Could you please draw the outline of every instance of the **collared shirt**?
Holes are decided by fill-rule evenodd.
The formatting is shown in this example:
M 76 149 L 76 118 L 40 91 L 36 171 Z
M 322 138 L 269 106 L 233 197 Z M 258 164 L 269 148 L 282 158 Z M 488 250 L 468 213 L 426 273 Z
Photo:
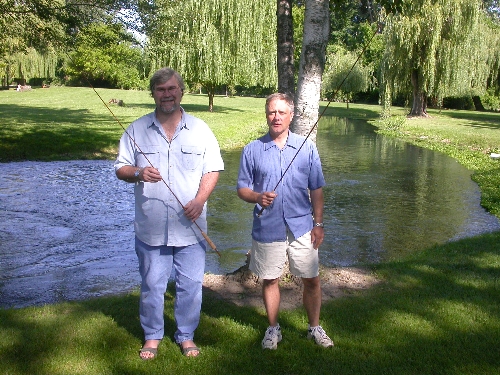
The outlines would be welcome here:
M 200 242 L 203 238 L 198 228 L 185 215 L 182 207 L 196 196 L 202 176 L 206 173 L 224 170 L 224 166 L 217 140 L 206 123 L 182 110 L 182 118 L 170 143 L 154 112 L 146 115 L 133 122 L 121 138 L 118 157 L 114 165 L 116 171 L 124 166 L 148 167 L 152 165 L 158 169 L 164 181 L 153 183 L 137 182 L 134 187 L 135 201 L 135 234 L 143 242 L 152 246 L 185 246 Z M 202 214 L 196 222 L 205 233 L 207 228 L 205 203 Z M 179 198 L 180 204 L 175 197 Z
M 258 203 L 254 206 L 253 219 L 252 238 L 257 241 L 266 243 L 286 240 L 286 227 L 288 226 L 296 239 L 313 229 L 312 208 L 308 190 L 315 190 L 325 185 L 320 159 L 315 145 L 308 139 L 291 164 L 290 163 L 306 138 L 290 132 L 284 148 L 280 150 L 268 134 L 244 147 L 241 157 L 238 177 L 237 188 L 249 188 L 258 193 L 274 190 L 277 195 L 272 204 L 263 211 L 262 215 L 258 217 L 261 207 Z M 277 187 L 278 182 L 283 175 L 284 177 Z

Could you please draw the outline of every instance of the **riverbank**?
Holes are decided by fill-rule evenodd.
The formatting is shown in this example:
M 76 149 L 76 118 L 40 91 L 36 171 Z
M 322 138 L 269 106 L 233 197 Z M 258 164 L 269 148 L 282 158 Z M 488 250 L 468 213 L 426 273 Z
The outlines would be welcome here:
M 376 280 L 370 287 L 357 289 L 325 301 L 320 322 L 337 345 L 331 351 L 318 348 L 305 338 L 307 323 L 303 308 L 285 310 L 279 315 L 284 337 L 277 351 L 262 351 L 260 344 L 267 322 L 262 307 L 242 305 L 206 294 L 196 341 L 203 351 L 199 359 L 184 358 L 171 338 L 174 330 L 173 306 L 175 295 L 170 288 L 165 297 L 166 334 L 156 360 L 143 363 L 136 354 L 142 343 L 142 334 L 138 320 L 138 293 L 14 310 L 0 310 L 0 374 L 129 374 L 164 373 L 203 374 L 416 374 L 492 374 L 500 370 L 500 354 L 496 349 L 500 336 L 500 233 L 496 232 L 430 248 L 406 258 L 373 266 L 363 271 Z M 36 97 L 21 102 L 20 97 L 9 99 L 0 94 L 0 111 L 7 125 L 0 129 L 0 154 L 9 149 L 18 161 L 33 154 L 42 160 L 81 156 L 113 155 L 121 129 L 91 102 L 95 100 L 82 91 L 69 89 L 59 96 L 62 103 Z M 487 179 L 478 183 L 482 191 L 491 191 L 492 202 L 488 207 L 497 215 L 495 201 L 500 195 L 500 184 L 496 183 L 497 165 L 488 159 L 487 150 L 500 143 L 500 114 L 492 117 L 465 111 L 449 111 L 445 117 L 431 111 L 432 120 L 422 124 L 398 118 L 386 124 L 377 124 L 378 106 L 351 105 L 348 111 L 343 104 L 333 104 L 331 115 L 361 118 L 374 122 L 379 129 L 412 142 L 425 142 L 424 147 L 440 147 L 475 172 L 474 176 L 485 174 Z M 257 133 L 264 130 L 263 99 L 216 98 L 216 115 L 204 114 L 206 97 L 185 95 L 186 107 L 196 115 L 205 116 L 208 123 L 216 129 L 224 147 L 241 144 L 249 135 L 248 128 Z M 128 112 L 119 112 L 120 119 L 133 117 L 149 109 L 151 98 L 136 99 L 131 93 L 105 91 L 106 97 L 127 97 Z M 77 146 L 78 141 L 86 146 L 73 153 L 65 144 Z M 45 149 L 50 139 L 57 144 Z M 338 280 L 341 274 L 332 274 Z

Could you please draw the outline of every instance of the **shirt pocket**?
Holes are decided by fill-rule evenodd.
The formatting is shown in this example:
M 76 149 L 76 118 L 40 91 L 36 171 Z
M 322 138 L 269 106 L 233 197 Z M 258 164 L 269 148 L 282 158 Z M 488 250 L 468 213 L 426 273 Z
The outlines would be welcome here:
M 181 148 L 182 157 L 182 161 L 183 167 L 187 170 L 193 171 L 199 168 L 202 164 L 204 149 L 203 147 L 192 146 L 186 145 L 182 145 Z
M 309 184 L 309 180 L 310 168 L 306 167 L 298 167 L 294 170 L 293 179 L 293 183 L 295 188 L 297 188 L 305 190 L 307 189 Z
M 160 153 L 159 146 L 153 146 L 141 146 L 141 151 L 143 152 L 137 151 L 136 160 L 136 166 L 142 168 L 152 166 L 155 168 L 159 168 L 160 164 Z

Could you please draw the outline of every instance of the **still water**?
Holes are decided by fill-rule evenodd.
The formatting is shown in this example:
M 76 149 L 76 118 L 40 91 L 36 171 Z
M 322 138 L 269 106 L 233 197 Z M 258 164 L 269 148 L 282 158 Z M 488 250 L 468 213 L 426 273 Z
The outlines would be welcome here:
M 24 162 L 0 164 L 0 281 L 0 308 L 29 306 L 127 292 L 137 287 L 139 282 L 136 257 L 133 248 L 133 186 L 115 179 L 112 161 L 70 161 L 66 162 Z M 406 144 L 398 140 L 376 135 L 371 126 L 361 121 L 356 122 L 333 118 L 323 118 L 319 124 L 318 146 L 327 182 L 325 189 L 325 213 L 326 239 L 320 251 L 320 262 L 327 266 L 345 266 L 368 262 L 378 262 L 398 257 L 439 243 L 500 229 L 499 221 L 479 206 L 480 194 L 476 184 L 470 180 L 470 172 L 445 155 Z M 209 202 L 209 235 L 223 256 L 219 257 L 210 250 L 207 259 L 207 272 L 221 274 L 233 271 L 243 265 L 251 242 L 251 206 L 237 198 L 235 188 L 240 151 L 223 153 L 226 169 Z

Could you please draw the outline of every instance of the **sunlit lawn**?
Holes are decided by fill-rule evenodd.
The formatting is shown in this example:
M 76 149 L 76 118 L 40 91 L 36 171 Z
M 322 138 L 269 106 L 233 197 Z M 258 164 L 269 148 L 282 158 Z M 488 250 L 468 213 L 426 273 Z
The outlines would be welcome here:
M 283 312 L 280 317 L 284 338 L 277 351 L 262 352 L 260 341 L 267 324 L 263 309 L 237 307 L 205 293 L 202 317 L 195 339 L 203 352 L 200 358 L 184 358 L 171 339 L 174 331 L 172 289 L 166 295 L 166 335 L 156 360 L 144 362 L 136 354 L 142 343 L 142 333 L 138 319 L 138 293 L 61 304 L 0 311 L 0 375 L 33 374 L 49 375 L 78 374 L 302 374 L 455 374 L 500 374 L 500 233 L 498 232 L 430 248 L 406 258 L 373 266 L 365 265 L 383 281 L 372 289 L 328 302 L 323 306 L 321 323 L 336 342 L 335 348 L 326 351 L 305 340 L 306 319 L 303 309 Z M 114 158 L 119 137 L 123 131 L 91 89 L 51 87 L 47 90 L 37 89 L 30 92 L 0 91 L 0 160 L 59 160 L 81 158 Z M 482 191 L 483 205 L 498 216 L 500 198 L 499 163 L 488 156 L 500 148 L 500 114 L 459 111 L 431 111 L 432 120 L 406 120 L 394 129 L 383 129 L 384 124 L 377 122 L 379 110 L 377 106 L 351 104 L 349 111 L 343 104 L 333 103 L 326 113 L 342 117 L 363 118 L 379 126 L 386 133 L 420 145 L 448 153 L 473 171 Z M 204 96 L 186 94 L 183 105 L 189 112 L 206 120 L 213 129 L 224 150 L 241 146 L 265 131 L 264 98 L 215 98 L 215 113 L 207 113 L 208 99 Z M 98 89 L 105 101 L 115 98 L 124 100 L 126 107 L 110 106 L 118 119 L 126 126 L 135 118 L 152 110 L 152 100 L 148 93 Z M 394 115 L 403 114 L 405 109 L 395 108 Z

